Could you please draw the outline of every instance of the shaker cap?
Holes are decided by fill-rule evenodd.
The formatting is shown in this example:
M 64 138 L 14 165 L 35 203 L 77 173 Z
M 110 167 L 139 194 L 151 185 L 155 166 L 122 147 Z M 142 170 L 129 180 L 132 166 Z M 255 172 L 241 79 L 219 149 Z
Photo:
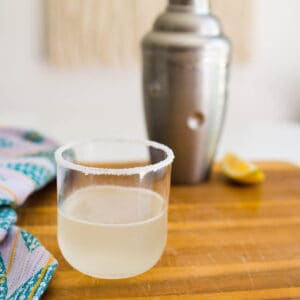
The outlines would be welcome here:
M 210 11 L 210 4 L 209 0 L 169 0 L 169 4 L 172 6 L 185 7 L 196 12 L 196 13 L 203 14 L 208 14 Z

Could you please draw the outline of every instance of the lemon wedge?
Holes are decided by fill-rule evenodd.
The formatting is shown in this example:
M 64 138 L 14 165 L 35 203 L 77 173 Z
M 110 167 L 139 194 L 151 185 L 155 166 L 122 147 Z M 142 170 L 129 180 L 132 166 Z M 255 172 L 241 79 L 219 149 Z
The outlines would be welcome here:
M 243 160 L 238 157 L 234 154 L 228 153 L 224 158 L 221 164 L 222 171 L 226 177 L 236 182 L 244 184 L 256 184 L 260 183 L 264 181 L 265 177 L 264 173 L 254 164 Z

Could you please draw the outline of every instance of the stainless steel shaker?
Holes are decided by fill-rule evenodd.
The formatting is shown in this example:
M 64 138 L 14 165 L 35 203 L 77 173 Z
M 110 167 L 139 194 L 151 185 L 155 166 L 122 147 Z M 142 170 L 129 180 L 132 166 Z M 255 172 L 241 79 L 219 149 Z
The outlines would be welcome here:
M 174 164 L 172 178 L 173 183 L 182 184 L 195 184 L 208 179 L 223 124 L 226 106 L 228 74 L 231 48 L 229 42 L 222 33 L 219 21 L 210 14 L 209 0 L 170 0 L 165 12 L 158 17 L 151 32 L 147 34 L 143 40 L 143 79 L 144 103 L 147 127 L 150 139 L 165 143 L 174 150 L 176 158 Z

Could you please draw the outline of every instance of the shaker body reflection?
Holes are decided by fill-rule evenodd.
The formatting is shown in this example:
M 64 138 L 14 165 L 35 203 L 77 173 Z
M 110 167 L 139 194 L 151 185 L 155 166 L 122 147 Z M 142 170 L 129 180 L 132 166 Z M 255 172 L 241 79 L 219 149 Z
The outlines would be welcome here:
M 149 138 L 166 144 L 174 150 L 176 157 L 173 167 L 172 183 L 189 184 L 200 183 L 208 178 L 223 124 L 226 107 L 228 73 L 230 54 L 230 43 L 222 34 L 218 20 L 209 14 L 209 2 L 205 0 L 170 0 L 166 11 L 157 20 L 152 31 L 143 39 L 143 74 L 144 104 Z

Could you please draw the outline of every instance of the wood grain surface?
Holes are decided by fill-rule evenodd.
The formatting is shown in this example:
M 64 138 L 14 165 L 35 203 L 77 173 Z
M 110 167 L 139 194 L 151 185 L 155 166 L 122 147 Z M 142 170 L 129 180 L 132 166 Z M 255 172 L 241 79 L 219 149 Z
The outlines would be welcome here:
M 169 230 L 168 243 L 163 256 L 157 265 L 145 274 L 130 279 L 109 281 L 90 278 L 72 269 L 62 256 L 59 250 L 56 239 L 56 188 L 54 183 L 32 196 L 24 207 L 18 210 L 20 226 L 35 234 L 59 261 L 59 266 L 43 299 L 136 299 L 140 300 L 177 299 L 223 299 L 300 299 L 300 169 L 289 164 L 277 162 L 260 163 L 267 176 L 266 182 L 258 186 L 242 187 L 226 183 L 216 168 L 211 181 L 202 185 L 190 187 L 184 186 L 172 186 L 169 211 Z
M 47 58 L 49 63 L 62 68 L 73 68 L 93 66 L 100 64 L 118 66 L 136 65 L 136 62 L 140 62 L 140 43 L 142 38 L 152 27 L 157 16 L 162 13 L 167 5 L 168 0 L 128 0 L 124 1 L 116 0 L 48 0 L 43 2 L 45 6 L 45 27 L 47 47 Z M 211 0 L 212 6 L 212 13 L 221 19 L 224 32 L 230 39 L 234 46 L 233 61 L 239 63 L 249 62 L 253 48 L 253 8 L 255 4 L 253 0 Z

